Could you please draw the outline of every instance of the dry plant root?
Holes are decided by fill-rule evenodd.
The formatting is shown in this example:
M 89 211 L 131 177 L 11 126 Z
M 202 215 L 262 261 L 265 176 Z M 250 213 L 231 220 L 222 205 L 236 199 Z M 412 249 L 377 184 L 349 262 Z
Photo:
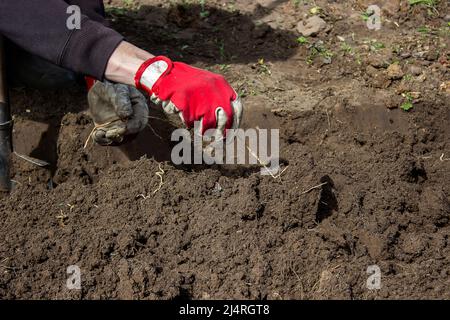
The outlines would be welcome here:
M 110 121 L 104 124 L 98 124 L 94 122 L 94 127 L 88 136 L 86 140 L 83 148 L 86 149 L 88 144 L 91 139 L 93 134 L 94 134 L 95 130 L 101 128 L 105 127 L 113 123 L 119 121 L 123 121 L 120 119 L 116 119 L 111 121 Z
M 307 190 L 306 190 L 299 194 L 302 195 L 303 195 L 308 193 L 316 189 L 318 189 L 322 187 L 323 186 L 328 184 L 328 182 L 325 182 L 320 184 L 316 186 L 314 186 L 312 187 Z
M 147 125 L 151 130 L 154 134 L 156 136 L 161 140 L 163 140 L 163 139 L 154 129 L 150 124 L 149 122 Z M 148 119 L 152 119 L 161 120 L 159 121 L 170 123 L 168 120 L 162 118 L 151 116 L 147 116 Z
M 58 221 L 61 227 L 65 227 L 66 226 L 65 221 L 67 220 L 68 216 L 68 215 L 64 213 L 62 209 L 60 209 L 60 214 L 56 216 L 56 218 Z
M 441 162 L 448 161 L 450 161 L 450 158 L 445 158 L 445 154 L 443 152 L 442 154 L 439 159 L 440 159 Z
M 65 223 L 69 217 L 66 213 L 63 212 L 63 209 L 60 209 L 60 214 L 55 218 L 58 220 L 61 227 L 65 227 L 66 225 L 66 223 Z M 69 204 L 67 204 L 67 207 L 69 207 L 69 212 L 72 213 L 72 212 L 75 207 L 75 205 Z
M 266 169 L 272 177 L 274 180 L 281 178 L 282 174 L 288 169 L 289 165 L 284 168 L 279 174 L 275 175 L 271 172 L 271 171 L 267 166 L 267 164 L 261 161 L 261 160 L 253 150 L 247 145 L 246 146 L 246 147 L 249 152 L 258 162 L 258 163 Z M 260 130 L 259 126 L 256 126 L 256 130 Z M 245 140 L 244 143 L 245 145 Z
M 155 136 L 159 138 L 160 140 L 164 140 L 163 139 L 155 130 L 150 124 L 149 122 L 147 125 L 151 130 Z
M 286 171 L 289 166 L 286 166 L 279 174 L 275 175 L 274 175 L 264 162 L 262 162 L 260 158 L 252 151 L 250 147 L 246 146 L 247 149 L 254 158 L 255 156 L 255 158 L 261 166 L 263 166 L 272 177 L 273 179 L 277 179 L 281 177 L 284 172 Z
M 159 171 L 154 174 L 160 178 L 160 182 L 158 188 L 153 191 L 153 195 L 154 194 L 161 190 L 162 187 L 164 183 L 163 178 L 163 174 L 164 176 L 165 172 L 162 168 L 160 163 L 158 166 L 159 167 Z
M 151 193 L 154 194 L 161 190 L 162 186 L 164 185 L 163 176 L 165 173 L 164 169 L 162 169 L 160 162 L 159 165 L 158 163 L 159 171 L 154 174 L 160 178 L 160 181 L 158 187 Z M 136 199 L 141 198 L 145 200 L 149 199 L 151 197 L 150 195 L 140 194 L 136 196 Z

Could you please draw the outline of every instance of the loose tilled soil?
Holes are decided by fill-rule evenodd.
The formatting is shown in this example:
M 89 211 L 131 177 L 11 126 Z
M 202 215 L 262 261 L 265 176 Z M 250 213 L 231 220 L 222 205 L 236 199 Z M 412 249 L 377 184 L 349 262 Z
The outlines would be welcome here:
M 93 126 L 84 112 L 87 104 L 83 88 L 50 93 L 18 88 L 12 91 L 16 151 L 52 162 L 50 169 L 38 168 L 15 157 L 13 172 L 17 186 L 10 197 L 0 202 L 0 298 L 129 299 L 191 299 L 214 298 L 303 299 L 342 298 L 347 299 L 450 298 L 450 157 L 449 52 L 448 1 L 441 1 L 432 9 L 422 5 L 412 7 L 405 1 L 314 1 L 326 25 L 316 36 L 298 41 L 297 23 L 311 15 L 312 1 L 207 1 L 207 7 L 187 2 L 146 0 L 124 7 L 121 1 L 110 1 L 108 12 L 112 24 L 131 41 L 155 53 L 164 54 L 224 74 L 242 95 L 245 105 L 245 127 L 280 128 L 283 175 L 279 179 L 260 175 L 258 166 L 173 166 L 170 161 L 172 122 L 156 109 L 149 129 L 124 147 L 103 148 L 91 145 L 84 151 L 83 145 Z M 381 31 L 368 30 L 360 14 L 373 2 L 383 8 L 383 23 Z M 82 273 L 82 290 L 66 289 L 67 266 L 78 265 Z M 367 267 L 378 264 L 382 274 L 380 290 L 367 290 Z M 157 192 L 160 168 L 164 170 L 162 188 Z M 414 107 L 407 112 L 399 107 L 410 101 Z

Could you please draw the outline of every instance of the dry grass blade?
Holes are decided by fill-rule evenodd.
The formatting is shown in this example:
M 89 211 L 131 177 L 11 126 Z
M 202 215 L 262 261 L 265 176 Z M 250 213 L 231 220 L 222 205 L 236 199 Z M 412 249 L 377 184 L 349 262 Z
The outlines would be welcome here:
M 328 182 L 324 182 L 324 183 L 318 185 L 310 188 L 306 190 L 299 194 L 302 195 L 306 194 L 316 189 L 318 189 L 327 184 L 328 184 Z

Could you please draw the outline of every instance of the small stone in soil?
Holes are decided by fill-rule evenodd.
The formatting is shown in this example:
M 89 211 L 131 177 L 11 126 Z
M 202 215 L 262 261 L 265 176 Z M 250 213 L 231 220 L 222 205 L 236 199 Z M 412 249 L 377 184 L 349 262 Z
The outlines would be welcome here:
M 313 16 L 304 21 L 300 21 L 298 25 L 297 26 L 297 30 L 304 36 L 314 36 L 318 34 L 319 32 L 327 27 L 327 23 L 321 18 L 317 16 Z

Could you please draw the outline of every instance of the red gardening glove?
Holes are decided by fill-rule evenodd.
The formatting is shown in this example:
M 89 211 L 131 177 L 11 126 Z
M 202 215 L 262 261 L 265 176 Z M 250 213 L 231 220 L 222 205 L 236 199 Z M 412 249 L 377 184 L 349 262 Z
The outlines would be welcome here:
M 242 105 L 237 94 L 222 76 L 178 62 L 172 62 L 168 57 L 158 56 L 146 61 L 139 69 L 135 77 L 136 87 L 147 92 L 154 103 L 161 104 L 166 113 L 178 113 L 187 127 L 192 128 L 195 121 L 201 121 L 201 134 L 210 129 L 218 129 L 224 136 L 228 128 L 238 128 L 242 115 Z
M 85 79 L 86 87 L 87 91 L 90 91 L 93 86 L 94 86 L 97 81 L 95 78 L 89 76 L 85 76 L 84 79 Z

